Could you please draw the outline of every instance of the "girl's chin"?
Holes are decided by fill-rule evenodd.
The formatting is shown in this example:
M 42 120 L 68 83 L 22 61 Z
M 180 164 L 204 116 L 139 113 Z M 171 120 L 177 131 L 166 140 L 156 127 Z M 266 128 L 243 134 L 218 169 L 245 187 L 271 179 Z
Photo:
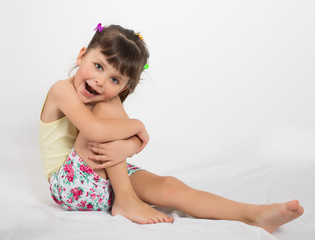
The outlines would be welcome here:
M 84 95 L 82 96 L 81 94 L 80 99 L 84 104 L 88 104 L 92 102 L 92 99 L 88 98 L 87 99 Z

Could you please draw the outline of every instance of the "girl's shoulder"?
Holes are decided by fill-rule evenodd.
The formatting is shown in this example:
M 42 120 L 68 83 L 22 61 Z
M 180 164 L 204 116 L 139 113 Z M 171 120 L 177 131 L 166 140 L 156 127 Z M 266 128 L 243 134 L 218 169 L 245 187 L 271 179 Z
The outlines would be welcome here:
M 46 99 L 43 105 L 41 113 L 40 120 L 44 123 L 48 123 L 53 122 L 65 116 L 63 112 L 57 107 L 56 100 L 56 96 L 65 94 L 65 92 L 66 88 L 71 86 L 71 83 L 67 80 L 60 80 L 56 82 L 55 82 L 50 88 L 47 94 Z
M 49 93 L 56 95 L 59 95 L 64 93 L 70 88 L 68 87 L 73 88 L 73 84 L 72 79 L 68 79 L 64 80 L 59 80 L 54 83 L 51 87 L 49 91 Z

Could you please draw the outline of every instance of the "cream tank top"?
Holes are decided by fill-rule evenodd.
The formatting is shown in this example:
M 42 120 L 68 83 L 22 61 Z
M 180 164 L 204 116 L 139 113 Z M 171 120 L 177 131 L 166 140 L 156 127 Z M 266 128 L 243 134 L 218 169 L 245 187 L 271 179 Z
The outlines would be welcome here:
M 69 119 L 65 116 L 55 121 L 49 123 L 45 123 L 41 121 L 42 111 L 40 116 L 39 137 L 39 142 L 42 162 L 44 169 L 49 181 L 51 174 L 58 170 L 65 161 L 73 146 L 77 137 L 79 131 Z

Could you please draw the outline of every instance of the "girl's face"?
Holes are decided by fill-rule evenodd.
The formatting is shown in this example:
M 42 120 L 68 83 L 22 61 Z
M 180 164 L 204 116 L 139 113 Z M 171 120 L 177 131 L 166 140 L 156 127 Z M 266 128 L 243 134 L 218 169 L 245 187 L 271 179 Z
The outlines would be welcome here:
M 95 48 L 86 53 L 86 49 L 85 47 L 81 49 L 77 59 L 78 70 L 74 78 L 74 86 L 82 102 L 86 104 L 91 103 L 96 103 L 102 101 L 107 101 L 118 95 L 121 92 L 126 89 L 129 79 L 129 77 L 121 75 L 117 69 L 116 69 L 108 63 L 104 55 L 101 53 L 99 48 Z

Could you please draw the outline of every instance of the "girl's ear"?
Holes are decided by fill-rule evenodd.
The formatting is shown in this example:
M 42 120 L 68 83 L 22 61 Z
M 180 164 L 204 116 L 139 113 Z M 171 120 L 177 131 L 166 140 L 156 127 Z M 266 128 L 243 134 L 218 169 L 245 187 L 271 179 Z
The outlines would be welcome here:
M 82 47 L 78 55 L 76 64 L 77 64 L 79 67 L 81 63 L 84 56 L 85 56 L 87 49 L 86 47 Z

